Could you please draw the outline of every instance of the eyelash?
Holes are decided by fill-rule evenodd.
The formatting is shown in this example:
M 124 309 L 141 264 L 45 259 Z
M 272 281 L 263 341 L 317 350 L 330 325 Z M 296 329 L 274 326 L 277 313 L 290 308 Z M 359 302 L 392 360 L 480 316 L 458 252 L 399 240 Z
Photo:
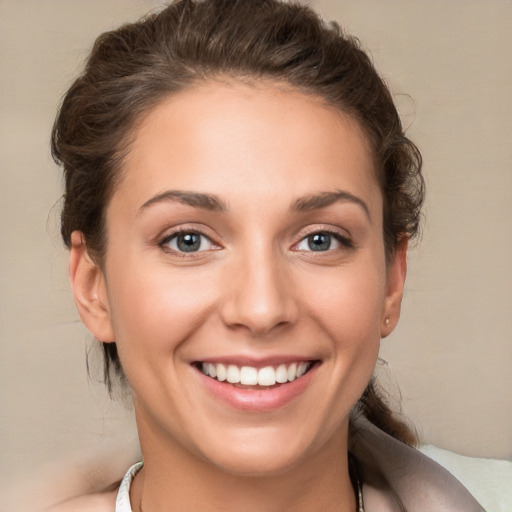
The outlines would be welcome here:
M 204 250 L 192 251 L 187 252 L 174 249 L 168 246 L 172 241 L 177 239 L 181 235 L 195 235 L 207 240 L 212 246 L 219 248 L 211 239 L 211 238 L 200 231 L 193 229 L 187 229 L 183 228 L 166 235 L 157 245 L 165 252 L 170 253 L 179 257 L 188 258 L 197 257 L 198 253 L 206 252 L 208 249 Z M 352 240 L 336 231 L 328 229 L 315 229 L 303 235 L 299 242 L 295 243 L 293 247 L 296 247 L 314 235 L 327 235 L 335 239 L 340 244 L 347 249 L 354 249 L 354 244 Z M 337 249 L 330 249 L 330 248 L 324 251 L 305 250 L 301 249 L 294 249 L 298 252 L 302 252 L 323 253 L 332 252 Z
M 317 229 L 312 230 L 308 232 L 300 239 L 298 243 L 293 245 L 296 246 L 305 241 L 310 237 L 317 235 L 327 235 L 333 238 L 345 248 L 348 249 L 353 249 L 355 246 L 352 240 L 346 236 L 342 235 L 337 231 L 329 229 Z M 316 251 L 312 250 L 303 252 L 316 252 L 321 253 L 332 252 L 337 249 L 329 249 L 326 251 Z M 299 249 L 298 251 L 303 251 Z
M 179 257 L 190 258 L 197 257 L 199 253 L 206 252 L 206 250 L 192 251 L 189 252 L 177 250 L 168 246 L 173 240 L 177 240 L 180 235 L 195 235 L 203 239 L 206 239 L 212 246 L 217 247 L 210 237 L 199 231 L 195 229 L 189 229 L 181 228 L 167 235 L 157 244 L 164 252 L 173 254 Z

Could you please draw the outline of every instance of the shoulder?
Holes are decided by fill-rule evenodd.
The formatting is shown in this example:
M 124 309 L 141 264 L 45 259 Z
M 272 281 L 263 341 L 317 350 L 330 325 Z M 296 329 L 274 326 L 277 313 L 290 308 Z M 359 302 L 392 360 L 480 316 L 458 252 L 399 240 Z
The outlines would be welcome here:
M 117 493 L 117 490 L 112 491 L 92 494 L 74 498 L 61 503 L 44 510 L 44 512 L 114 512 Z
M 413 510 L 417 512 L 446 512 L 451 511 L 482 512 L 483 508 L 468 491 L 450 472 L 418 450 L 408 446 L 393 438 L 362 417 L 355 419 L 350 441 L 350 450 L 358 463 L 358 467 L 363 483 L 363 497 L 369 509 L 388 511 Z
M 447 469 L 469 490 L 485 509 L 491 511 L 506 510 L 512 512 L 512 460 L 479 458 L 464 456 L 433 445 L 424 445 L 419 448 L 421 452 Z

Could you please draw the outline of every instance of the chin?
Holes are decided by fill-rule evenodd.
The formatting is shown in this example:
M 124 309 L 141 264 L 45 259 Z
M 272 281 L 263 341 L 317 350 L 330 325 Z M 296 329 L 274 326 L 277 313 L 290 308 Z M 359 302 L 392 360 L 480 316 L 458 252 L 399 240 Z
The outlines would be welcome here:
M 227 453 L 220 459 L 215 461 L 217 467 L 230 474 L 242 477 L 259 478 L 263 478 L 286 474 L 291 471 L 300 464 L 300 461 L 306 456 L 289 453 L 285 451 L 268 450 L 262 451 L 258 449 L 258 453 L 252 453 L 257 450 L 250 450 L 249 453 Z
M 218 437 L 215 445 L 210 444 L 210 448 L 215 446 L 214 450 L 204 450 L 203 454 L 209 462 L 228 473 L 244 477 L 258 477 L 262 478 L 285 474 L 291 472 L 305 461 L 321 458 L 326 454 L 332 460 L 333 449 L 341 452 L 346 444 L 342 440 L 345 436 L 336 434 L 326 439 L 320 439 L 307 429 L 301 430 L 296 424 L 294 429 L 264 428 L 266 427 L 247 429 L 237 432 L 231 432 L 224 443 L 219 443 Z

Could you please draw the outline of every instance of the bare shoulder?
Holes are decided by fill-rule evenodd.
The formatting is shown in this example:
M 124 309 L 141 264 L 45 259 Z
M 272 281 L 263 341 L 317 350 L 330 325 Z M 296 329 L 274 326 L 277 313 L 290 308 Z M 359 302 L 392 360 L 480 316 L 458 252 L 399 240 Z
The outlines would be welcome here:
M 79 497 L 73 498 L 44 510 L 44 512 L 114 512 L 117 492 L 116 490 L 107 492 L 91 494 Z

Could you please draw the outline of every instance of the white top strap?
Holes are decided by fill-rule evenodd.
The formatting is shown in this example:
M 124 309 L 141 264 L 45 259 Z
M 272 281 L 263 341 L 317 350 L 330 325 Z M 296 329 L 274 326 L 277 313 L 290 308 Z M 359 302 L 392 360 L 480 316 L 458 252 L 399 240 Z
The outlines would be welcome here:
M 117 495 L 116 502 L 115 512 L 132 512 L 129 493 L 131 484 L 136 474 L 139 472 L 143 465 L 143 462 L 138 462 L 129 468 L 122 481 Z

